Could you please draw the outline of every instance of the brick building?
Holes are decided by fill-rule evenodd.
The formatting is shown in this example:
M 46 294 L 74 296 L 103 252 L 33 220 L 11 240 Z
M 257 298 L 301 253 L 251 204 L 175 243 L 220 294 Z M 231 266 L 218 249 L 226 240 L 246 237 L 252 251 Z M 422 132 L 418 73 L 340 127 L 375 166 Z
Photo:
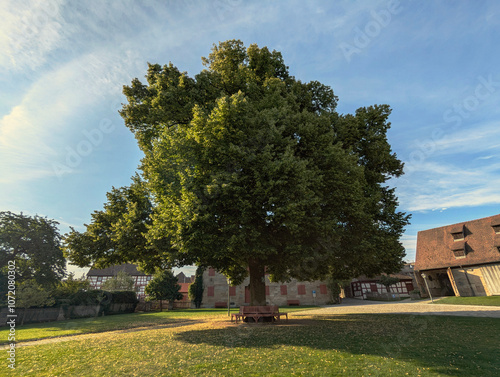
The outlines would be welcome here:
M 105 281 L 114 277 L 121 271 L 123 271 L 129 275 L 134 279 L 135 284 L 134 288 L 137 293 L 138 298 L 143 299 L 145 295 L 144 291 L 146 286 L 152 278 L 152 275 L 147 275 L 137 270 L 137 266 L 133 264 L 124 264 L 120 265 L 116 265 L 103 269 L 91 269 L 87 274 L 87 279 L 90 283 L 91 289 L 101 289 L 102 285 Z M 178 282 L 181 287 L 180 291 L 183 295 L 182 304 L 183 302 L 183 307 L 189 307 L 188 288 L 191 282 L 194 281 L 194 276 L 188 277 L 181 271 L 176 277 L 178 278 Z
M 470 221 L 422 231 L 418 233 L 415 268 L 417 280 L 420 287 L 424 292 L 425 282 L 420 274 L 425 273 L 430 292 L 433 296 L 473 296 L 500 295 L 500 214 L 489 217 Z
M 290 304 L 309 305 L 324 305 L 331 300 L 331 298 L 325 282 L 318 281 L 308 282 L 300 282 L 296 280 L 286 283 L 280 283 L 270 282 L 266 273 L 266 303 L 270 305 L 287 306 Z M 243 283 L 237 286 L 229 286 L 226 277 L 212 268 L 210 268 L 204 271 L 203 278 L 204 288 L 202 306 L 207 308 L 219 306 L 220 307 L 227 306 L 228 294 L 229 296 L 230 305 L 237 307 L 250 304 L 249 277 L 246 278 Z

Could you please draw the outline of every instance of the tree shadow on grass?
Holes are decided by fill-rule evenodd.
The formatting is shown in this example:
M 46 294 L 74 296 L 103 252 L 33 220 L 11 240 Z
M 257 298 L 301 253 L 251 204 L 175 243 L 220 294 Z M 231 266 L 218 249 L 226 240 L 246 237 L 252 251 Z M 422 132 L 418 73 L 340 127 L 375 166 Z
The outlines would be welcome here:
M 102 317 L 94 317 L 74 319 L 53 322 L 35 323 L 16 327 L 16 340 L 19 342 L 30 342 L 42 339 L 77 336 L 84 334 L 93 334 L 113 331 L 128 332 L 145 330 L 155 328 L 174 327 L 178 324 L 193 324 L 199 322 L 188 317 L 172 318 L 166 317 L 161 319 L 144 317 L 140 318 L 136 316 L 128 314 L 121 315 L 113 315 Z M 0 348 L 9 342 L 6 335 L 0 341 Z M 5 326 L 2 333 L 6 333 Z
M 457 376 L 500 376 L 500 361 L 498 357 L 500 326 L 500 319 L 441 316 L 353 314 L 345 315 L 315 316 L 292 320 L 278 324 L 232 324 L 222 328 L 181 331 L 175 334 L 178 341 L 190 344 L 203 344 L 228 348 L 243 348 L 272 350 L 284 347 L 303 347 L 316 350 L 335 350 L 356 355 L 370 355 L 414 362 L 444 375 Z M 471 374 L 470 370 L 474 370 L 476 374 Z

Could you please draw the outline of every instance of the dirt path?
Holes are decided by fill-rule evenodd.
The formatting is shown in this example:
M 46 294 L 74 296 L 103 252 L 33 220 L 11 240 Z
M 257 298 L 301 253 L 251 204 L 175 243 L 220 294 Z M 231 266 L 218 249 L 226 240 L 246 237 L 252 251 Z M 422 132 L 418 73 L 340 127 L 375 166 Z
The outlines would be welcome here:
M 397 302 L 390 302 L 392 303 L 352 299 L 344 299 L 342 304 L 330 306 L 315 310 L 310 310 L 292 315 L 321 315 L 344 314 L 372 313 L 389 314 L 408 314 L 431 315 L 446 315 L 500 318 L 500 307 L 496 306 L 449 305 L 445 304 L 432 304 L 430 300 L 422 301 L 412 301 L 408 300 Z

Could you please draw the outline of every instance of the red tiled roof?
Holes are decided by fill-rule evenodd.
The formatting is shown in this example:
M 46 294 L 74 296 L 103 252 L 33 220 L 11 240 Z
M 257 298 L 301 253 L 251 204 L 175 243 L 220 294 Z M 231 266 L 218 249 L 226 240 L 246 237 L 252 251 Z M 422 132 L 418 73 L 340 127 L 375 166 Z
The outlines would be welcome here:
M 500 262 L 500 253 L 497 247 L 498 237 L 492 225 L 500 222 L 500 215 L 489 217 L 427 230 L 418 232 L 417 243 L 415 270 L 439 269 L 444 268 L 462 266 L 475 265 Z M 467 255 L 463 258 L 456 258 L 452 250 L 466 249 Z M 465 238 L 461 240 L 454 240 L 452 233 L 459 232 L 463 229 Z

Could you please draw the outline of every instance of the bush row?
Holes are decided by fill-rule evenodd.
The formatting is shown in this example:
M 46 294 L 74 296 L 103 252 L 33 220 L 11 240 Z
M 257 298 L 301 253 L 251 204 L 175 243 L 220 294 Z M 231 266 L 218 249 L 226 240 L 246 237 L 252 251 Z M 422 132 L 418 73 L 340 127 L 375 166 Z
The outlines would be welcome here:
M 86 291 L 80 291 L 69 296 L 63 297 L 58 297 L 56 300 L 56 304 L 81 305 L 106 305 L 116 303 L 124 303 L 137 304 L 138 300 L 134 291 L 119 291 L 111 292 L 100 290 L 88 290 Z

